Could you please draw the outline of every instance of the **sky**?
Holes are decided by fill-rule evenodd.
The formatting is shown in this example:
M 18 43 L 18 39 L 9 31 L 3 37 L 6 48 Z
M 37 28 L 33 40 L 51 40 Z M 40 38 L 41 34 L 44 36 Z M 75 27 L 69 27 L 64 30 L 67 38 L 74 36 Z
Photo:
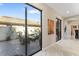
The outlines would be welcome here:
M 22 19 L 25 19 L 25 16 L 27 16 L 27 20 L 28 19 L 39 22 L 40 20 L 41 15 L 40 17 L 40 11 L 26 4 L 22 3 L 0 3 L 0 16 L 7 16 L 14 17 Z M 27 15 L 25 15 L 25 8 L 27 8 L 27 9 L 26 12 L 27 10 Z
M 25 4 L 21 3 L 0 3 L 0 16 L 9 16 L 18 18 L 23 19 L 25 19 Z
M 30 20 L 35 21 L 39 23 L 41 19 L 40 11 L 32 7 L 33 6 L 26 5 L 27 9 L 27 19 Z

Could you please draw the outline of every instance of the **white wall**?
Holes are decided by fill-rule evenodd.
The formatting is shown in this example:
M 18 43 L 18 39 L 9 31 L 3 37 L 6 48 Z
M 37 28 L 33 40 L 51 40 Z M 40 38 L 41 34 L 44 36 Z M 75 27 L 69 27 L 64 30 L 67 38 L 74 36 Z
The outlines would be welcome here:
M 38 8 L 42 10 L 42 44 L 43 48 L 45 48 L 50 45 L 55 43 L 56 41 L 56 32 L 53 33 L 55 34 L 48 35 L 48 19 L 51 19 L 55 21 L 55 24 L 54 22 L 55 26 L 53 27 L 56 27 L 56 16 L 58 16 L 56 12 L 51 8 L 47 6 L 47 5 L 43 3 L 44 4 L 38 3 L 33 3 L 35 4 L 31 3 L 33 5 Z M 55 30 L 57 29 L 55 28 L 54 28 Z
M 70 23 L 66 20 L 64 20 L 63 25 L 63 29 L 64 29 L 66 25 L 66 32 L 64 32 L 64 34 L 62 35 L 64 35 L 63 38 L 64 39 L 71 39 L 71 28 Z
M 0 27 L 0 41 L 6 40 L 7 37 L 9 32 L 9 28 L 7 27 Z

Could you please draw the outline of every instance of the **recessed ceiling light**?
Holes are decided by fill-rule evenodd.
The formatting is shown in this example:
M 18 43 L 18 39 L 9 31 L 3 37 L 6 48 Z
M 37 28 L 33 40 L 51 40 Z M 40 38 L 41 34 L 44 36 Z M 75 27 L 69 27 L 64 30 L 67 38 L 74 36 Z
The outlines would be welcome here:
M 67 14 L 71 13 L 69 12 L 71 11 L 66 11 Z

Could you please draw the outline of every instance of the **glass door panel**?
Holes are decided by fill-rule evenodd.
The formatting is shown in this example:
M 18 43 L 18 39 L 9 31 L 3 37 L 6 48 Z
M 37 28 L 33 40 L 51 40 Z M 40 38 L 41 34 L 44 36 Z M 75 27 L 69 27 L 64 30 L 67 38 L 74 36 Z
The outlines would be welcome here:
M 37 8 L 31 5 L 27 4 L 26 3 L 26 7 L 27 15 L 26 14 L 27 18 L 26 20 L 27 22 L 27 30 L 26 28 L 27 32 L 27 39 L 26 43 L 27 41 L 26 46 L 27 44 L 26 48 L 27 52 L 26 53 L 27 55 L 31 55 L 37 52 L 42 49 L 42 39 L 41 26 L 42 25 L 41 22 L 41 10 L 40 10 Z
M 25 9 L 25 4 L 23 3 L 1 3 L 0 8 L 0 56 L 21 56 L 25 55 L 25 10 L 24 7 Z
M 55 19 L 57 19 L 56 26 L 56 41 L 62 40 L 61 39 L 61 20 L 57 18 Z

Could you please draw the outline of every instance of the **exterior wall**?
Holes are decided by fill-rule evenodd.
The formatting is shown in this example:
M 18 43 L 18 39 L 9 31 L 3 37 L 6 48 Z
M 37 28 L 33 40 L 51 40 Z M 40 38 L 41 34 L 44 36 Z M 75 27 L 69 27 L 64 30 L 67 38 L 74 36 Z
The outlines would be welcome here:
M 0 27 L 0 41 L 2 41 L 6 40 L 7 36 L 8 36 L 7 33 L 9 32 L 9 28 L 7 27 Z

